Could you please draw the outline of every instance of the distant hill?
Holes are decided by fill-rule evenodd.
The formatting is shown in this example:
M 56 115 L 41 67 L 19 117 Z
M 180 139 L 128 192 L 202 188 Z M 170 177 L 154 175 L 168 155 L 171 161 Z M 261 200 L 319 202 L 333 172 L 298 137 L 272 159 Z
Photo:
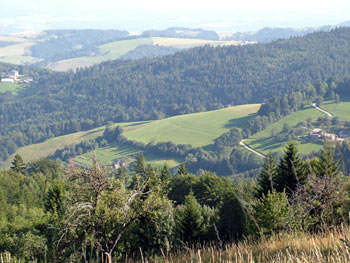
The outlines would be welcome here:
M 280 39 L 288 39 L 294 37 L 303 36 L 310 33 L 323 31 L 324 32 L 328 32 L 333 29 L 337 27 L 345 27 L 350 26 L 350 21 L 346 21 L 334 26 L 327 25 L 320 27 L 316 27 L 294 28 L 277 28 L 265 27 L 261 29 L 256 32 L 238 32 L 233 34 L 229 37 L 226 37 L 225 40 L 230 40 L 243 41 L 263 43 L 268 43 Z
M 94 55 L 100 52 L 96 46 L 105 43 L 127 38 L 129 34 L 127 31 L 113 30 L 93 30 L 89 29 L 87 30 L 48 30 L 39 35 L 37 39 L 37 43 L 30 48 L 32 56 L 51 61 L 55 61 L 59 60 L 72 58 L 76 57 Z
M 194 29 L 178 27 L 173 27 L 175 28 L 170 28 L 163 30 L 151 30 L 145 31 L 144 30 L 143 35 L 147 37 L 167 37 L 186 38 L 198 39 L 211 40 L 219 40 L 219 35 L 214 31 L 205 30 L 201 29 Z
M 156 45 L 141 45 L 135 48 L 136 49 L 131 50 L 124 55 L 119 58 L 124 59 L 141 59 L 146 57 L 149 58 L 162 57 L 162 56 L 174 54 L 176 52 L 180 50 L 172 47 L 168 47 Z

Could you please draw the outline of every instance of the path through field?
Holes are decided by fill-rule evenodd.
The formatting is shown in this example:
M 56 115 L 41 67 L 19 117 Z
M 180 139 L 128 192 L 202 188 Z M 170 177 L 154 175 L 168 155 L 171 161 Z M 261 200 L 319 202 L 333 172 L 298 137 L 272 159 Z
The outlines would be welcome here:
M 315 104 L 317 103 L 313 103 L 312 106 L 318 110 L 326 114 L 327 116 L 332 117 L 333 115 L 329 112 L 323 109 L 322 109 Z
M 246 142 L 244 142 L 245 140 L 241 140 L 239 143 L 239 144 L 248 150 L 254 153 L 260 157 L 265 158 L 267 157 L 263 154 L 255 150 L 249 146 L 244 143 Z

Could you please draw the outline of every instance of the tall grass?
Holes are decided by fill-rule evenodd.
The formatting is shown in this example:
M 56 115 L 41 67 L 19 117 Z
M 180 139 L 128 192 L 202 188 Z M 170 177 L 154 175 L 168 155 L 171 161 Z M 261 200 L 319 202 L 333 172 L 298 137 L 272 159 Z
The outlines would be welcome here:
M 128 259 L 128 263 L 140 262 L 145 263 L 182 263 L 186 262 L 193 263 L 269 263 L 273 262 L 286 263 L 334 262 L 332 263 L 350 262 L 350 228 L 339 228 L 339 229 L 315 235 L 302 234 L 294 235 L 281 235 L 271 238 L 258 241 L 248 240 L 235 244 L 228 245 L 221 249 L 213 246 L 207 246 L 195 247 L 191 249 L 180 250 L 167 254 L 163 253 L 158 256 L 153 256 L 149 258 L 142 257 L 136 260 Z
M 0 253 L 0 263 L 23 263 L 26 261 L 18 259 L 12 256 L 11 255 L 9 252 L 2 252 L 4 253 Z

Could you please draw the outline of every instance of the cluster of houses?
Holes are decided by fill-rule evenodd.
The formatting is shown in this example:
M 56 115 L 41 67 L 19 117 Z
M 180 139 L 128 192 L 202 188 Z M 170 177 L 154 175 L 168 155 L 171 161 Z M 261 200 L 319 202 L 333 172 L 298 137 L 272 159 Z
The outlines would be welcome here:
M 0 74 L 4 76 L 5 77 L 1 77 L 1 83 L 29 83 L 33 81 L 33 78 L 29 77 L 26 77 L 18 74 L 20 73 L 16 70 L 12 70 L 6 74 Z
M 314 128 L 316 129 L 313 129 L 309 136 L 313 139 L 317 140 L 319 139 L 331 141 L 342 141 L 345 139 L 350 139 L 350 131 L 340 131 L 339 134 L 328 133 L 324 130 L 319 128 Z

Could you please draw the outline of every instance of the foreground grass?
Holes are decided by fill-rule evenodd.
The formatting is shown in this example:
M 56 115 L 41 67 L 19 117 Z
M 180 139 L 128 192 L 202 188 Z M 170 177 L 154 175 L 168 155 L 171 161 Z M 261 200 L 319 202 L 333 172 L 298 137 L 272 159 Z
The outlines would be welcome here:
M 221 249 L 213 246 L 201 247 L 189 249 L 181 250 L 171 253 L 164 253 L 160 256 L 155 256 L 148 258 L 142 258 L 139 260 L 130 260 L 127 262 L 142 262 L 159 263 L 163 262 L 174 263 L 192 262 L 211 263 L 217 262 L 224 263 L 268 263 L 272 262 L 285 263 L 300 262 L 298 263 L 325 262 L 341 263 L 350 262 L 350 248 L 349 246 L 350 228 L 345 229 L 340 229 L 326 233 L 311 236 L 306 234 L 301 234 L 297 236 L 292 236 L 288 235 L 276 237 L 269 240 L 253 241 L 247 241 L 236 244 L 228 245 Z
M 147 143 L 154 139 L 157 142 L 164 142 L 171 141 L 176 144 L 190 144 L 194 147 L 199 147 L 209 145 L 213 143 L 214 139 L 226 132 L 233 127 L 244 128 L 249 119 L 253 118 L 260 107 L 260 104 L 249 104 L 247 105 L 235 106 L 213 111 L 190 114 L 176 116 L 148 123 L 148 124 L 132 131 L 126 131 L 124 134 L 128 139 L 140 141 L 144 143 Z

